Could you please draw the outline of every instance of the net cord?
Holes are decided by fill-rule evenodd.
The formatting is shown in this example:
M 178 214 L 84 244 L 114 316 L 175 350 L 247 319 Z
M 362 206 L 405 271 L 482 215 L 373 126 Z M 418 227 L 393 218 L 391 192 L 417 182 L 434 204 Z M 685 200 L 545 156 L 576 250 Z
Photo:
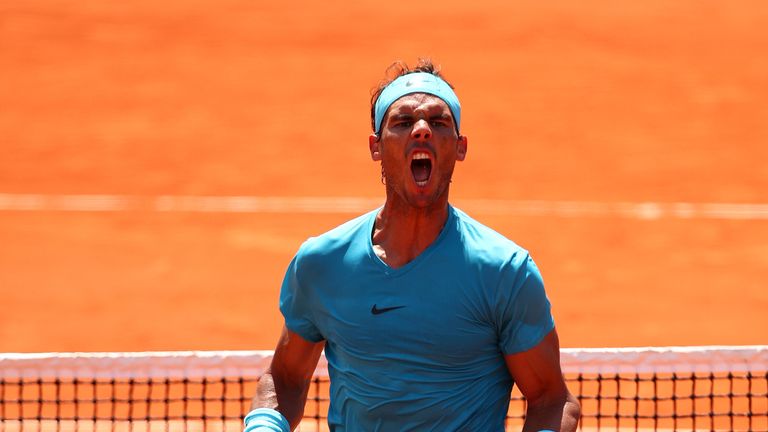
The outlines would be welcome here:
M 273 351 L 188 351 L 166 352 L 100 353 L 16 353 L 0 354 L 0 378 L 13 379 L 36 378 L 86 378 L 90 379 L 109 378 L 214 378 L 237 376 L 261 376 L 269 366 Z M 752 346 L 647 347 L 643 348 L 601 348 L 561 349 L 561 364 L 564 373 L 583 374 L 662 373 L 762 372 L 768 369 L 768 345 Z M 327 362 L 323 354 L 314 375 L 321 377 L 328 377 Z

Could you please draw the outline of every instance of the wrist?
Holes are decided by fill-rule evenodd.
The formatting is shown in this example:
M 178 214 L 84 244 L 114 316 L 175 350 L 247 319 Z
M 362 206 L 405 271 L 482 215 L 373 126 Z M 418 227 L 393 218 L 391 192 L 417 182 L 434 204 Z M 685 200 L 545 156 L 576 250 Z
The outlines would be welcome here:
M 244 419 L 244 432 L 291 432 L 290 425 L 288 421 L 281 413 L 276 410 L 268 408 L 256 408 L 248 413 Z

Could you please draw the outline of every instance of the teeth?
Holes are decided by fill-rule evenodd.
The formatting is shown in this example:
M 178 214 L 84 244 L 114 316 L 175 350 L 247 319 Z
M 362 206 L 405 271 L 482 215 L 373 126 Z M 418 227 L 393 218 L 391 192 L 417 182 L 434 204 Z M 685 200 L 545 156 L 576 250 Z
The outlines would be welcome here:
M 427 153 L 419 152 L 420 153 L 415 153 L 413 157 L 414 160 L 429 159 L 429 155 Z
M 427 181 L 422 181 L 420 182 L 416 182 L 417 185 L 421 187 L 425 186 L 427 183 Z

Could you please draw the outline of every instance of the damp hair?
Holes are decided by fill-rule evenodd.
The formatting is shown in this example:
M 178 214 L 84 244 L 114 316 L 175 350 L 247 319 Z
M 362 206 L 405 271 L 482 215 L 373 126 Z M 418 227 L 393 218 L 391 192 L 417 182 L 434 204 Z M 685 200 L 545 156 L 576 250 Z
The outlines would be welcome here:
M 375 105 L 377 100 L 385 88 L 396 79 L 402 76 L 413 73 L 429 73 L 440 78 L 448 84 L 453 89 L 454 87 L 441 75 L 440 67 L 434 64 L 430 58 L 419 58 L 415 66 L 411 68 L 408 64 L 401 60 L 396 61 L 389 66 L 385 71 L 385 77 L 371 91 L 371 106 L 370 110 L 371 114 L 371 127 L 375 132 Z

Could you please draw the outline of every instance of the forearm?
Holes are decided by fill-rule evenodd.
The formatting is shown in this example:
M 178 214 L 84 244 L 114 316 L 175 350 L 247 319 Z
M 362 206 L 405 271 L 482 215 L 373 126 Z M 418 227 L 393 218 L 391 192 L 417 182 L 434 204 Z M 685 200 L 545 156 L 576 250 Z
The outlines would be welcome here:
M 308 392 L 310 381 L 295 383 L 290 383 L 269 371 L 260 378 L 252 405 L 252 409 L 259 408 L 268 408 L 276 410 L 282 414 L 289 422 L 292 430 L 298 426 L 302 418 Z
M 579 403 L 570 393 L 565 399 L 561 400 L 535 404 L 529 403 L 526 412 L 526 420 L 524 425 L 523 432 L 537 432 L 543 430 L 550 430 L 560 432 L 571 432 L 576 431 L 581 412 Z

